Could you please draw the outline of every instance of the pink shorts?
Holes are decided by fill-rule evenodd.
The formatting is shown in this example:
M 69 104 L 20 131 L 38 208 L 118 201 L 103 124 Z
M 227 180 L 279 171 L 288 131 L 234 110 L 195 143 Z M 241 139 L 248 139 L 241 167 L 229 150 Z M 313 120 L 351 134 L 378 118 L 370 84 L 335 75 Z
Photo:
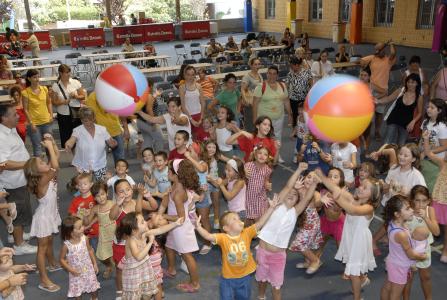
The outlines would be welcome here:
M 283 284 L 284 278 L 284 273 L 286 261 L 286 251 L 276 252 L 271 252 L 258 246 L 258 250 L 256 252 L 257 267 L 255 276 L 257 281 L 264 282 L 269 282 L 275 289 L 280 289 Z
M 409 267 L 403 267 L 395 264 L 391 262 L 390 263 L 388 259 L 386 261 L 386 268 L 388 276 L 388 281 L 389 281 L 396 284 L 404 285 L 406 284 L 411 273 L 411 268 Z
M 321 231 L 324 235 L 328 235 L 333 237 L 337 242 L 340 242 L 342 237 L 343 227 L 345 219 L 345 216 L 342 212 L 340 216 L 336 221 L 331 221 L 327 219 L 328 218 L 324 215 L 323 214 L 320 218 L 320 227 Z
M 443 225 L 447 225 L 447 205 L 445 204 L 441 204 L 435 201 L 433 201 L 432 206 L 434 208 L 436 216 L 438 223 Z

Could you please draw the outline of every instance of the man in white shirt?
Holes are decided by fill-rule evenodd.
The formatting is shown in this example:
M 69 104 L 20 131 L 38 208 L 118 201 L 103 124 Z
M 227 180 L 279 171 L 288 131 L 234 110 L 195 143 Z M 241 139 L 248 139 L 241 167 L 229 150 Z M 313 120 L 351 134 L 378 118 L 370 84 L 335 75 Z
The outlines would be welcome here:
M 26 162 L 30 157 L 21 138 L 16 131 L 16 126 L 19 118 L 13 105 L 0 105 L 0 163 L 5 164 L 0 170 L 0 184 L 9 194 L 7 201 L 16 203 L 17 213 L 17 218 L 13 221 L 14 229 L 13 234 L 15 255 L 31 254 L 37 252 L 37 247 L 30 245 L 24 241 L 23 232 L 23 226 L 27 226 L 31 224 L 32 218 L 32 212 L 29 193 L 27 189 L 27 182 L 24 173 L 23 168 Z

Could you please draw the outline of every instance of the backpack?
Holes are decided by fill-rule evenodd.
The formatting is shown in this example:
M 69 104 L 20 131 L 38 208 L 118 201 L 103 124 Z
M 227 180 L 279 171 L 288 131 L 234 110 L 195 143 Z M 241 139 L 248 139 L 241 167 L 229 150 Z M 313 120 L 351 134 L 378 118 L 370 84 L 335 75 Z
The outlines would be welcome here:
M 262 94 L 263 95 L 264 95 L 266 88 L 266 81 L 263 81 L 262 86 L 262 90 L 261 88 Z M 280 81 L 278 81 L 278 82 L 281 87 L 283 92 L 285 91 L 284 83 Z

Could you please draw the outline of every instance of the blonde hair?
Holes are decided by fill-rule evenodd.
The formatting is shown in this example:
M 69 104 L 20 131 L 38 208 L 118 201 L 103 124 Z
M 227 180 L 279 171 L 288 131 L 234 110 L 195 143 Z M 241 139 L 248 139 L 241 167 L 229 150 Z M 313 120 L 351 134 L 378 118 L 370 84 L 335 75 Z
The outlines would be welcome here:
M 25 163 L 24 167 L 24 171 L 25 177 L 27 181 L 27 187 L 30 191 L 32 193 L 37 196 L 38 186 L 42 175 L 38 170 L 37 163 L 38 157 L 32 157 Z
M 81 120 L 86 119 L 96 120 L 95 119 L 95 114 L 93 110 L 91 108 L 87 107 L 81 107 L 79 111 L 79 116 Z
M 302 54 L 306 54 L 306 50 L 302 47 L 300 47 L 295 50 L 295 55 L 297 55 L 301 53 Z

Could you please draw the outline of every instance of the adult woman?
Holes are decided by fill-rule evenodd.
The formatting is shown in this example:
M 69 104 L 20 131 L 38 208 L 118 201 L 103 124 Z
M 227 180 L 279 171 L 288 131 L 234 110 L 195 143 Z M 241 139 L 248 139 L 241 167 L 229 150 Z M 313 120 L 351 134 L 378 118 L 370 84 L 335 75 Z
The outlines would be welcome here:
M 251 47 L 246 38 L 241 41 L 240 49 L 240 53 L 244 59 L 244 63 L 246 63 L 251 54 Z
M 191 127 L 188 116 L 182 113 L 180 99 L 177 97 L 173 97 L 168 100 L 167 104 L 168 108 L 168 113 L 161 116 L 152 116 L 146 113 L 141 111 L 137 112 L 139 116 L 148 122 L 155 124 L 166 124 L 167 131 L 168 135 L 168 139 L 169 151 L 175 149 L 175 145 L 174 140 L 176 132 L 180 130 L 184 130 L 191 134 Z
M 409 61 L 408 65 L 408 69 L 404 72 L 402 81 L 404 84 L 406 77 L 410 74 L 415 74 L 419 75 L 422 84 L 421 91 L 421 95 L 425 95 L 429 92 L 429 87 L 425 73 L 421 67 L 421 58 L 418 56 L 412 56 Z
M 137 118 L 137 125 L 139 132 L 141 132 L 143 139 L 142 149 L 148 148 L 152 148 L 156 152 L 163 150 L 163 137 L 160 129 L 158 124 L 152 124 L 147 123 L 145 119 L 138 114 L 136 114 Z M 155 111 L 157 106 L 157 102 L 153 95 L 149 93 L 146 105 L 140 110 L 144 113 L 150 116 L 154 117 L 156 116 Z M 152 90 L 152 88 L 154 83 L 150 82 L 150 84 Z
M 239 116 L 241 101 L 241 95 L 240 91 L 236 89 L 236 83 L 237 77 L 232 73 L 230 73 L 225 76 L 223 80 L 224 84 L 224 89 L 222 89 L 212 102 L 210 106 L 211 110 L 214 110 L 214 108 L 217 104 L 221 105 L 225 105 L 226 107 L 230 108 L 233 113 L 235 117 L 236 122 L 238 123 L 240 118 Z
M 62 146 L 64 146 L 66 142 L 70 137 L 74 127 L 80 126 L 80 122 L 78 112 L 83 101 L 85 100 L 86 94 L 81 84 L 78 80 L 71 78 L 71 68 L 65 64 L 61 64 L 58 68 L 58 78 L 57 82 L 53 83 L 51 97 L 53 105 L 56 106 L 57 118 L 59 128 L 59 132 Z
M 249 62 L 250 68 L 250 72 L 243 76 L 242 81 L 241 87 L 242 101 L 242 109 L 244 116 L 244 126 L 246 130 L 250 132 L 254 130 L 252 123 L 253 118 L 254 120 L 253 111 L 253 93 L 255 89 L 258 85 L 262 84 L 263 80 L 262 76 L 258 73 L 261 66 L 261 61 L 257 58 L 252 58 Z
M 385 104 L 395 100 L 389 108 L 384 118 L 387 123 L 386 137 L 384 143 L 389 144 L 395 143 L 401 146 L 405 144 L 409 133 L 413 130 L 416 123 L 422 116 L 423 104 L 423 99 L 420 93 L 421 89 L 421 82 L 419 76 L 416 74 L 410 74 L 405 81 L 405 87 L 396 89 L 391 95 L 383 97 L 377 100 L 376 99 L 376 104 Z M 415 115 L 415 110 L 417 107 L 417 112 Z
M 300 47 L 295 50 L 295 55 L 298 59 L 302 59 L 303 63 L 302 62 L 302 67 L 303 67 L 310 70 L 313 62 L 313 60 L 308 60 L 307 58 L 306 49 L 302 48 L 304 47 Z
M 24 142 L 25 142 L 26 134 L 26 124 L 27 119 L 24 110 L 22 100 L 21 90 L 20 86 L 14 85 L 16 86 L 11 87 L 10 91 L 9 92 L 10 97 L 13 99 L 17 114 L 19 118 L 16 128 L 17 132 Z
M 28 125 L 27 130 L 32 142 L 34 156 L 40 156 L 41 152 L 41 141 L 44 134 L 50 132 L 53 119 L 52 105 L 50 99 L 47 87 L 39 85 L 39 72 L 34 69 L 26 71 L 26 89 L 22 91 L 23 101 L 23 106 Z
M 303 59 L 294 57 L 291 57 L 290 62 L 291 70 L 287 76 L 285 82 L 288 89 L 289 93 L 290 104 L 292 112 L 292 126 L 296 126 L 298 113 L 298 104 L 304 101 L 312 85 L 312 75 L 309 69 L 304 66 Z
M 253 115 L 256 116 L 266 115 L 272 120 L 272 124 L 276 140 L 280 142 L 281 140 L 284 116 L 284 107 L 286 108 L 289 119 L 289 124 L 292 124 L 292 115 L 290 105 L 288 98 L 288 92 L 286 86 L 281 82 L 277 82 L 278 74 L 278 68 L 273 65 L 268 68 L 267 77 L 267 81 L 262 84 L 257 86 L 254 92 L 253 99 Z M 279 161 L 282 162 L 282 160 L 279 156 Z M 278 153 L 279 149 L 280 143 L 278 145 Z
M 295 36 L 291 33 L 289 28 L 285 28 L 285 30 L 281 39 L 281 44 L 285 45 L 286 47 L 284 50 L 284 51 L 289 52 L 293 50 L 294 46 L 294 44 Z
M 79 126 L 73 129 L 72 135 L 65 145 L 65 149 L 70 152 L 76 143 L 76 150 L 71 164 L 76 167 L 79 172 L 92 172 L 95 180 L 102 180 L 106 173 L 106 166 L 107 162 L 106 155 L 106 146 L 113 148 L 116 146 L 116 141 L 110 136 L 105 127 L 95 124 L 95 115 L 92 109 L 88 107 L 82 107 L 79 112 L 82 125 Z
M 320 52 L 320 54 L 319 58 L 317 61 L 313 62 L 311 69 L 312 75 L 314 79 L 314 83 L 319 80 L 323 78 L 334 74 L 334 70 L 332 66 L 332 64 L 328 59 L 328 55 L 329 55 L 327 50 L 324 50 Z
M 306 32 L 304 33 L 303 33 L 301 41 L 301 47 L 305 49 L 305 50 L 309 50 L 310 48 L 309 42 L 309 38 L 307 32 Z
M 345 62 L 349 62 L 349 55 L 350 54 L 346 53 L 346 46 L 342 44 L 339 47 L 339 51 L 335 56 L 335 61 L 338 63 Z
M 443 100 L 447 102 L 447 58 L 444 58 L 444 67 L 438 71 L 438 72 L 435 76 L 431 86 L 430 97 L 431 99 L 436 98 L 442 99 Z
M 180 95 L 182 111 L 187 115 L 190 120 L 192 133 L 194 137 L 200 135 L 203 130 L 201 127 L 201 124 L 203 116 L 203 112 L 205 108 L 205 102 L 202 90 L 200 84 L 196 82 L 196 69 L 192 66 L 187 66 L 184 71 L 184 76 L 185 80 L 184 84 L 180 85 L 179 90 L 179 95 Z

